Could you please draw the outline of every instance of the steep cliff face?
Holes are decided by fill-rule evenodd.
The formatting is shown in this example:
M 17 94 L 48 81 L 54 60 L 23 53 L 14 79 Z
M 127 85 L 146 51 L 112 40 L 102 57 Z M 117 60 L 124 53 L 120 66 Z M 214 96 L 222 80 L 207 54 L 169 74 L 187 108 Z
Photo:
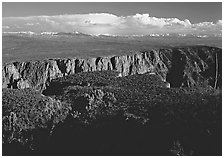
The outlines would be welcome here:
M 200 46 L 195 47 L 176 48 L 158 49 L 141 52 L 137 52 L 133 55 L 117 56 L 103 57 L 84 59 L 75 58 L 71 59 L 48 59 L 41 61 L 15 62 L 4 65 L 2 71 L 3 88 L 17 88 L 21 89 L 26 88 L 33 88 L 37 90 L 44 90 L 50 81 L 55 78 L 81 72 L 111 70 L 115 70 L 119 72 L 124 76 L 135 74 L 142 74 L 148 72 L 153 72 L 161 76 L 165 80 L 171 83 L 171 87 L 194 86 L 207 80 L 208 84 L 214 87 L 221 87 L 221 49 L 212 47 Z

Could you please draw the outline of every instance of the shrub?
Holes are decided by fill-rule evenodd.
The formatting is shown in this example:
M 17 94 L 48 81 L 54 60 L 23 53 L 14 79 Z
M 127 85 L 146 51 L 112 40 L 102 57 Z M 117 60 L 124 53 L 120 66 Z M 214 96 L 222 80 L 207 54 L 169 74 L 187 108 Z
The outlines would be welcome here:
M 68 114 L 69 108 L 66 104 L 62 104 L 60 101 L 52 99 L 52 98 L 44 96 L 37 92 L 33 90 L 29 89 L 17 90 L 19 89 L 3 89 L 3 94 L 2 98 L 3 100 L 2 105 L 3 105 L 2 109 L 3 135 L 3 144 L 13 145 L 17 143 L 22 144 L 25 146 L 29 146 L 30 149 L 34 149 L 35 144 L 40 140 L 32 140 L 35 139 L 39 139 L 38 135 L 41 135 L 41 133 L 45 133 L 41 141 L 45 138 L 49 136 L 54 125 L 64 120 Z

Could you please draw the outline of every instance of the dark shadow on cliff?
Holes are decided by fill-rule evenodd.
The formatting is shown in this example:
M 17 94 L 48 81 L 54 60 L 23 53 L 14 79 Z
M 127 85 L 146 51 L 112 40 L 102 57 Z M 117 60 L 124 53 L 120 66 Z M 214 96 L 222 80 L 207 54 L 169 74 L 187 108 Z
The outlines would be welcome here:
M 215 51 L 217 52 L 212 53 L 212 56 L 202 56 L 203 52 L 204 54 L 203 50 L 200 50 L 199 48 L 198 52 L 199 56 L 205 61 L 207 62 L 208 66 L 208 68 L 204 71 L 201 72 L 201 75 L 205 78 L 209 79 L 209 85 L 211 85 L 213 87 L 217 88 L 222 88 L 222 51 L 220 50 Z M 214 82 L 216 82 L 216 76 L 217 78 L 217 83 Z M 215 83 L 216 85 L 216 87 L 215 87 Z
M 171 87 L 188 87 L 205 85 L 210 86 L 214 88 L 221 88 L 222 86 L 222 54 L 221 49 L 219 49 L 208 47 L 198 47 L 196 46 L 191 49 L 183 48 L 185 49 L 176 49 L 178 48 L 173 49 L 172 54 L 172 64 L 167 75 L 167 80 L 171 85 Z
M 183 76 L 184 74 L 184 70 L 186 62 L 186 58 L 185 55 L 181 54 L 181 53 L 178 49 L 174 49 L 172 53 L 173 53 L 172 58 L 172 66 L 167 75 L 167 80 L 171 85 L 171 87 L 180 87 L 184 80 Z

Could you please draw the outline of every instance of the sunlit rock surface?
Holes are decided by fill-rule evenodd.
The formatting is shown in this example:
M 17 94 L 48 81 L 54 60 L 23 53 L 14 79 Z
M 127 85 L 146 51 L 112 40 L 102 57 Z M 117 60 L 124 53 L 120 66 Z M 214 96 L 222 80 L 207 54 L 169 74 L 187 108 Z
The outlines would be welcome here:
M 221 87 L 221 69 L 222 61 L 220 48 L 201 46 L 192 47 L 159 49 L 142 52 L 137 52 L 133 55 L 115 56 L 103 57 L 84 59 L 75 58 L 73 59 L 48 59 L 41 61 L 15 62 L 4 65 L 2 70 L 3 88 L 33 88 L 37 90 L 44 90 L 50 81 L 55 78 L 77 73 L 82 72 L 110 70 L 115 70 L 121 73 L 122 76 L 137 74 L 142 74 L 147 72 L 154 73 L 161 76 L 164 80 L 169 82 L 171 87 L 191 87 L 206 82 L 213 87 Z

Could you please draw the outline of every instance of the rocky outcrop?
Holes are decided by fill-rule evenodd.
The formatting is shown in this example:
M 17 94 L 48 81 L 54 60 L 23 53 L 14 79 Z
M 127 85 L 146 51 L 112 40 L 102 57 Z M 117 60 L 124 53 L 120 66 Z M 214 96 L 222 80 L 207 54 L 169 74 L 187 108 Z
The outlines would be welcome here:
M 101 120 L 109 115 L 112 115 L 117 112 L 118 107 L 116 107 L 116 104 L 117 100 L 114 95 L 114 94 L 109 92 L 105 92 L 100 89 L 89 89 L 91 90 L 87 93 L 85 93 L 78 95 L 79 96 L 73 98 L 73 104 L 71 104 L 72 110 L 73 111 L 72 116 L 74 117 L 78 117 L 81 122 L 90 123 L 97 120 L 101 119 Z
M 200 46 L 196 46 L 194 47 L 175 48 L 159 49 L 154 49 L 149 51 L 137 52 L 133 55 L 115 56 L 103 57 L 84 59 L 75 58 L 71 59 L 48 59 L 41 61 L 35 61 L 17 62 L 9 63 L 3 66 L 2 73 L 3 88 L 33 88 L 37 90 L 44 90 L 50 81 L 55 78 L 81 72 L 109 70 L 115 70 L 119 72 L 124 76 L 135 74 L 142 74 L 148 72 L 155 73 L 161 76 L 165 81 L 167 80 L 171 85 L 171 87 L 192 86 L 206 82 L 213 87 L 221 87 L 221 49 L 212 47 Z

